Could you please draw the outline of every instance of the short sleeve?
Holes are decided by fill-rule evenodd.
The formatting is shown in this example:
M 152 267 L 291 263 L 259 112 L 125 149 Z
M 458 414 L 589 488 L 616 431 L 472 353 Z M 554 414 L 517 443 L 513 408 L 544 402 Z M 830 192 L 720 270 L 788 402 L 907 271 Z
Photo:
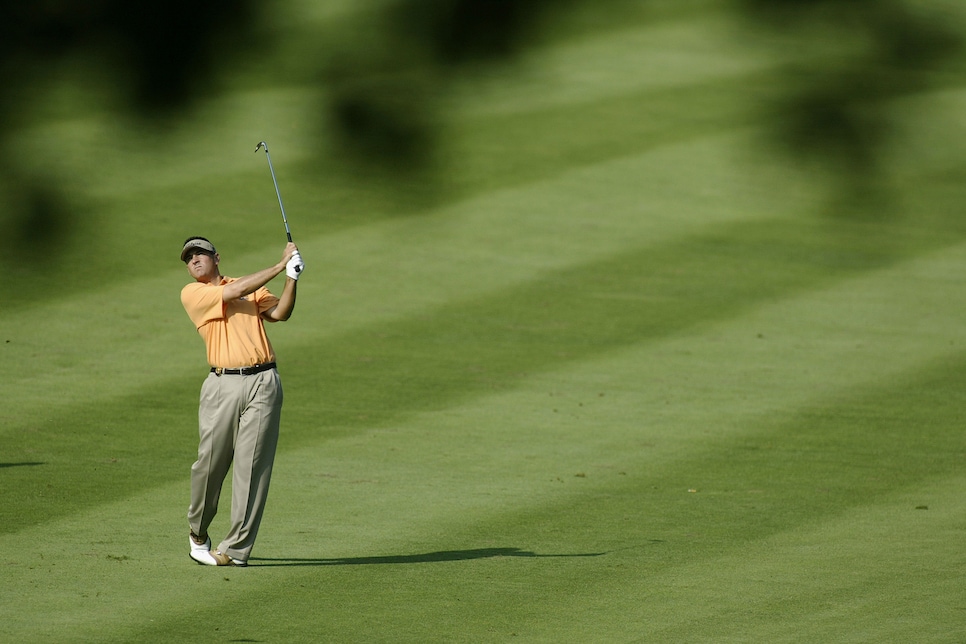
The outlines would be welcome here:
M 277 305 L 279 301 L 279 298 L 270 292 L 267 288 L 263 286 L 255 291 L 253 295 L 258 308 L 258 313 L 261 314 Z
M 199 329 L 208 322 L 225 317 L 225 307 L 223 299 L 223 285 L 209 285 L 196 282 L 187 285 L 182 289 L 181 296 L 182 303 L 189 317 L 195 325 Z

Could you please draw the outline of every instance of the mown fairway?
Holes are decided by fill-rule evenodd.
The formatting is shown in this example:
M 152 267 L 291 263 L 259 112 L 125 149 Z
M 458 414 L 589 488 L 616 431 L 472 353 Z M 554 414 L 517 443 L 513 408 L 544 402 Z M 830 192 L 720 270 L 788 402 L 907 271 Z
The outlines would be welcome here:
M 565 28 L 511 66 L 490 67 L 447 92 L 439 158 L 444 186 L 436 195 L 345 179 L 336 161 L 315 154 L 315 93 L 287 67 L 251 69 L 164 138 L 141 136 L 67 93 L 49 105 L 50 119 L 22 133 L 22 162 L 62 171 L 80 205 L 73 239 L 43 271 L 28 262 L 8 276 L 0 319 L 0 362 L 6 367 L 0 425 L 0 641 L 27 642 L 955 642 L 965 641 L 966 411 L 966 96 L 960 78 L 892 105 L 903 129 L 892 154 L 883 160 L 889 208 L 851 212 L 821 178 L 800 172 L 763 144 L 762 113 L 794 51 L 748 34 L 713 2 L 666 3 Z M 201 233 L 216 242 L 228 275 L 251 273 L 277 260 L 285 240 L 266 160 L 251 153 L 259 139 L 269 141 L 292 232 L 307 263 L 293 320 L 270 328 L 285 388 L 282 437 L 265 521 L 248 570 L 197 567 L 187 556 L 188 473 L 196 450 L 197 394 L 206 371 L 203 346 L 177 299 L 187 274 L 176 258 L 185 237 Z M 336 30 L 341 14 L 294 5 L 271 16 L 309 51 L 309 26 Z M 211 532 L 217 543 L 227 519 L 219 515 Z

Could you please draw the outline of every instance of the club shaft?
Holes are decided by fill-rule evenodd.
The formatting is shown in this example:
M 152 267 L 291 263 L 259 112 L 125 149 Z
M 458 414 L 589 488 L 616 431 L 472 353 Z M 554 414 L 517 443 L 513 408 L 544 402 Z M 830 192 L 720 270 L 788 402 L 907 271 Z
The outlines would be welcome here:
M 292 238 L 289 227 L 279 188 L 273 166 L 267 144 L 261 142 L 258 146 L 264 148 L 268 162 L 282 216 L 288 242 L 292 242 Z M 256 153 L 258 149 L 256 148 Z

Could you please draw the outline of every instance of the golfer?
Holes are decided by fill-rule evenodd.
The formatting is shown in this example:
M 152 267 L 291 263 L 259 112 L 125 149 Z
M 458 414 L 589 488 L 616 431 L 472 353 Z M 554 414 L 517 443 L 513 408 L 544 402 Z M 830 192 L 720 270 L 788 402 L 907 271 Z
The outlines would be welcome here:
M 180 255 L 194 281 L 182 288 L 181 302 L 204 341 L 211 370 L 202 387 L 200 399 L 198 457 L 191 470 L 191 494 L 188 512 L 190 557 L 200 564 L 218 566 L 246 566 L 262 519 L 277 443 L 283 395 L 273 349 L 264 329 L 264 322 L 285 321 L 290 317 L 295 306 L 297 281 L 304 265 L 296 246 L 289 241 L 278 264 L 244 277 L 232 278 L 221 275 L 220 257 L 211 241 L 202 237 L 188 238 Z M 233 462 L 231 513 L 229 532 L 214 551 L 207 530 L 216 514 L 223 483 Z M 284 271 L 287 277 L 280 298 L 268 291 L 265 284 Z

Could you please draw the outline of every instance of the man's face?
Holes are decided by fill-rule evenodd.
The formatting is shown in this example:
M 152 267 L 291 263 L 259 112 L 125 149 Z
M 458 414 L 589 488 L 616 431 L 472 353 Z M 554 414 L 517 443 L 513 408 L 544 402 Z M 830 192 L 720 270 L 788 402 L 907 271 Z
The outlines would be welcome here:
M 190 251 L 185 260 L 186 266 L 190 275 L 196 280 L 206 282 L 210 281 L 218 275 L 217 266 L 217 256 L 203 250 L 198 249 L 194 249 Z

